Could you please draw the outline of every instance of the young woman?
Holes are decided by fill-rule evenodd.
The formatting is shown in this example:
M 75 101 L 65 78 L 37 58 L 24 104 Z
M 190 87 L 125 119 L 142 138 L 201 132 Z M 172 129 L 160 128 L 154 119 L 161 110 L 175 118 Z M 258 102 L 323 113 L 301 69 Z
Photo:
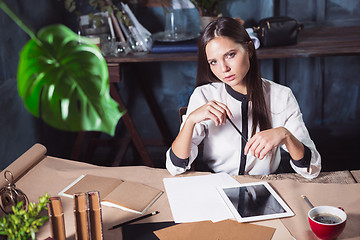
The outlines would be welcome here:
M 281 159 L 279 146 L 289 153 L 291 157 L 290 164 L 295 171 L 307 178 L 315 178 L 321 170 L 321 158 L 306 128 L 297 102 L 291 90 L 274 82 L 261 78 L 254 45 L 243 26 L 237 21 L 231 18 L 223 17 L 215 20 L 207 26 L 199 40 L 198 45 L 199 49 L 197 79 L 197 86 L 190 98 L 186 115 L 179 134 L 166 154 L 166 167 L 172 175 L 180 174 L 188 170 L 198 154 L 198 145 L 203 142 L 203 160 L 212 172 L 226 172 L 231 175 L 245 174 L 260 175 L 273 173 L 278 169 Z

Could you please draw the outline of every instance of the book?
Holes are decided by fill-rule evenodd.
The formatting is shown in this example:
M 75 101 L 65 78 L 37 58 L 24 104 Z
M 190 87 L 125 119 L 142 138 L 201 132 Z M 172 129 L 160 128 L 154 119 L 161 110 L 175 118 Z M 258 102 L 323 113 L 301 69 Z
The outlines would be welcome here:
M 151 48 L 151 52 L 156 53 L 167 53 L 186 52 L 196 52 L 198 51 L 197 42 L 197 38 L 196 40 L 192 40 L 177 42 L 159 42 L 155 41 L 152 46 Z
M 117 21 L 116 17 L 115 17 L 114 13 L 111 13 L 110 16 L 110 20 L 109 22 L 110 30 L 112 34 L 113 35 L 112 31 L 113 32 L 116 33 L 117 36 L 121 42 L 125 42 L 126 41 L 119 24 Z M 112 29 L 114 30 L 111 31 L 111 29 Z M 114 38 L 114 36 L 111 37 Z M 111 24 L 111 27 L 110 25 Z
M 123 210 L 140 214 L 144 214 L 147 210 L 163 193 L 161 190 L 149 186 L 141 183 L 126 181 L 114 178 L 97 176 L 88 174 L 82 175 L 59 193 L 58 195 L 73 198 L 73 194 L 80 192 L 99 191 L 100 193 L 101 205 L 118 208 Z
M 113 6 L 112 0 L 106 0 L 107 5 L 110 6 L 111 6 L 111 10 L 112 11 L 108 10 L 108 19 L 110 30 L 111 35 L 112 39 L 116 38 L 116 37 L 117 36 L 121 43 L 126 41 L 124 36 L 117 21 L 117 19 L 114 13 L 114 11 L 116 8 L 116 6 L 114 10 L 114 4 Z M 115 36 L 115 32 L 116 34 L 116 36 Z

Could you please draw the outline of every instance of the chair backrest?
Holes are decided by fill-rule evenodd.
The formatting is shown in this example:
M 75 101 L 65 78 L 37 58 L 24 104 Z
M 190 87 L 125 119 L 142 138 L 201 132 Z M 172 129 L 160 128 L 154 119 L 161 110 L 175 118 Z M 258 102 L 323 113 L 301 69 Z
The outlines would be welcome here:
M 180 125 L 181 125 L 183 121 L 183 117 L 186 113 L 187 109 L 187 106 L 182 106 L 184 107 L 180 107 L 179 110 L 179 117 Z

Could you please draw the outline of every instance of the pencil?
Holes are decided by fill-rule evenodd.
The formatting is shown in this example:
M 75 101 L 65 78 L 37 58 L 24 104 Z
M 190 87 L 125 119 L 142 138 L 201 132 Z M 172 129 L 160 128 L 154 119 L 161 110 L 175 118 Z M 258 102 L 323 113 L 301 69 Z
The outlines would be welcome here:
M 155 211 L 155 212 L 150 213 L 146 215 L 136 218 L 120 224 L 115 225 L 112 227 L 107 230 L 112 230 L 128 224 L 136 222 L 141 220 L 155 215 L 159 213 L 159 211 Z
M 228 121 L 230 122 L 235 129 L 241 136 L 245 142 L 246 143 L 247 143 L 247 139 L 243 134 L 236 126 L 230 119 L 228 116 L 226 116 Z

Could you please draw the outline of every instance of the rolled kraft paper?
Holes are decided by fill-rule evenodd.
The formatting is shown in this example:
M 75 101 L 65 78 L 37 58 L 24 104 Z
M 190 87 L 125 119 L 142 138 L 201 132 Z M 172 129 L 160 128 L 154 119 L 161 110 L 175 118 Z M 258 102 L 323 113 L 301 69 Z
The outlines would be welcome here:
M 76 235 L 76 239 L 79 240 L 86 240 L 90 239 L 88 227 L 88 219 L 87 212 L 85 211 L 77 211 L 79 212 L 74 212 L 75 218 Z
M 75 219 L 76 235 L 76 239 L 79 240 L 88 240 L 90 239 L 88 227 L 88 212 L 87 199 L 87 195 L 84 193 L 75 193 L 74 196 L 74 211 Z
M 91 210 L 89 211 L 89 215 L 91 227 L 91 235 L 92 239 L 97 240 L 102 240 L 103 238 L 102 228 L 101 215 L 101 210 L 99 209 L 97 210 Z
M 6 168 L 0 174 L 0 188 L 3 187 L 9 183 L 6 181 L 3 173 L 7 170 L 11 172 L 14 178 L 14 182 L 15 182 L 23 176 L 28 171 L 42 160 L 43 160 L 47 151 L 47 149 L 42 145 L 38 143 L 34 145 Z M 8 173 L 7 176 L 9 176 Z
M 99 193 L 95 191 L 91 192 L 88 192 L 89 204 L 89 217 L 90 221 L 91 237 L 92 240 L 103 240 L 102 223 L 102 216 Z
M 51 227 L 50 225 L 52 236 L 52 238 L 56 240 L 66 240 L 66 235 L 64 218 L 64 214 L 62 205 L 60 197 L 56 196 L 58 197 L 52 197 L 49 199 L 50 201 L 48 204 L 48 211 Z
M 59 216 L 54 217 L 56 216 L 49 217 L 49 220 L 51 224 L 51 228 L 52 238 L 56 240 L 66 240 L 65 229 L 64 218 L 64 214 L 63 214 Z

